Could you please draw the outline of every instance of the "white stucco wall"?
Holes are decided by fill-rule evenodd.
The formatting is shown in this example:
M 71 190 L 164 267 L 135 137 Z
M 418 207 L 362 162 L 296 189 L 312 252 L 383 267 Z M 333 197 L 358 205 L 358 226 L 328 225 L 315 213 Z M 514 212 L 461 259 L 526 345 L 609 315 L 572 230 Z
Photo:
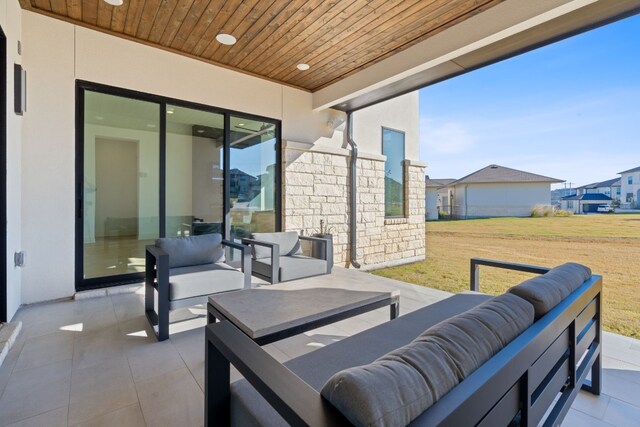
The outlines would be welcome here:
M 640 199 L 640 171 L 636 172 L 621 174 L 621 191 L 620 200 L 623 207 L 629 208 L 633 208 L 639 203 Z M 627 203 L 627 194 L 632 192 L 634 199 L 634 205 Z M 630 175 L 632 178 L 632 183 L 629 185 L 628 181 Z
M 22 272 L 21 303 L 30 303 L 70 296 L 74 294 L 75 217 L 75 81 L 79 79 L 268 117 L 281 120 L 283 143 L 293 142 L 340 151 L 344 149 L 344 113 L 331 110 L 313 112 L 310 93 L 111 36 L 33 13 L 24 11 L 22 17 L 24 54 L 23 61 L 28 73 L 28 97 L 29 111 L 24 120 L 21 193 L 22 197 L 22 247 L 28 252 L 28 263 Z M 381 155 L 381 126 L 408 129 L 406 140 L 407 158 L 418 159 L 418 94 L 404 95 L 401 105 L 410 105 L 411 115 L 405 106 L 397 111 L 390 107 L 356 114 L 354 122 L 363 127 L 355 130 L 362 155 Z M 381 117 L 385 119 L 371 127 L 371 120 Z
M 359 151 L 382 154 L 382 127 L 401 131 L 405 133 L 405 159 L 419 160 L 419 92 L 415 91 L 367 108 L 362 110 L 356 111 L 353 115 L 354 120 L 353 133 Z
M 22 64 L 23 60 L 17 51 L 17 43 L 21 36 L 21 17 L 22 13 L 17 0 L 0 0 L 0 24 L 7 39 L 7 130 L 7 223 L 7 259 L 0 261 L 6 263 L 7 271 L 7 315 L 10 320 L 19 307 L 21 300 L 21 291 L 22 269 L 14 266 L 13 253 L 22 250 L 21 231 L 21 186 L 22 128 L 23 118 L 14 113 L 14 95 L 13 91 L 14 79 L 14 63 Z M 27 266 L 31 262 L 27 253 Z
M 531 215 L 531 208 L 536 205 L 550 205 L 550 183 L 507 183 L 503 184 L 459 184 L 454 187 L 454 201 L 454 215 L 462 217 L 527 216 Z

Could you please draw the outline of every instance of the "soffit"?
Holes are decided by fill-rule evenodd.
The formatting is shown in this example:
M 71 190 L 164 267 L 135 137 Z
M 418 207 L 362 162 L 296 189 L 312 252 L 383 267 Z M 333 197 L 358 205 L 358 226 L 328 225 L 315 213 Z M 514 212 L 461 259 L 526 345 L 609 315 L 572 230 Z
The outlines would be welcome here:
M 505 0 L 217 0 L 125 0 L 122 6 L 114 7 L 101 0 L 20 0 L 21 6 L 25 9 L 191 57 L 310 91 L 319 90 L 427 39 L 450 27 L 491 8 Z M 226 46 L 214 41 L 218 33 L 230 33 L 239 40 L 234 46 Z M 307 63 L 312 67 L 307 71 L 300 71 L 295 66 L 300 63 Z

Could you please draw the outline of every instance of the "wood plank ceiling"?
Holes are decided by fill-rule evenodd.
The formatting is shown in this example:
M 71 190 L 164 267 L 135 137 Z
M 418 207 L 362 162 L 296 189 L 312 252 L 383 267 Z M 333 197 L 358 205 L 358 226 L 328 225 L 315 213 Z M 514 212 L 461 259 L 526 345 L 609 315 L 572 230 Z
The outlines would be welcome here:
M 108 33 L 310 91 L 318 90 L 415 44 L 505 0 L 217 0 L 125 0 L 123 5 L 114 7 L 101 0 L 19 0 L 23 8 Z M 234 46 L 222 45 L 214 39 L 220 33 L 226 33 L 238 38 Z M 300 71 L 296 66 L 301 63 L 310 64 L 310 70 Z

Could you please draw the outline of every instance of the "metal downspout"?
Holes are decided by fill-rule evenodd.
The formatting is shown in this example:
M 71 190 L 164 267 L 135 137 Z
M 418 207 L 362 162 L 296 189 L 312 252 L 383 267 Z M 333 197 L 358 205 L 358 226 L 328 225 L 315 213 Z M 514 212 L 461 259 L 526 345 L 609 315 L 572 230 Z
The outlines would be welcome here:
M 361 266 L 357 261 L 357 215 L 356 190 L 357 178 L 356 174 L 357 156 L 358 152 L 356 143 L 352 138 L 352 112 L 347 112 L 347 142 L 351 148 L 350 165 L 350 174 L 351 178 L 350 193 L 350 245 L 351 249 L 350 254 L 350 262 L 352 266 L 359 269 Z

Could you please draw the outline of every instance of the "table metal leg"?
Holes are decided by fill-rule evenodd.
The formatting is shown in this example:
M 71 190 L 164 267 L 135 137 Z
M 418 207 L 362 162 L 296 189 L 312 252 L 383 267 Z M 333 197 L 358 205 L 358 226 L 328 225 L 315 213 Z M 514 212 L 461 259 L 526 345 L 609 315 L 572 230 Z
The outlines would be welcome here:
M 393 320 L 398 317 L 399 313 L 399 309 L 400 305 L 399 298 L 398 300 L 390 305 L 390 320 Z

